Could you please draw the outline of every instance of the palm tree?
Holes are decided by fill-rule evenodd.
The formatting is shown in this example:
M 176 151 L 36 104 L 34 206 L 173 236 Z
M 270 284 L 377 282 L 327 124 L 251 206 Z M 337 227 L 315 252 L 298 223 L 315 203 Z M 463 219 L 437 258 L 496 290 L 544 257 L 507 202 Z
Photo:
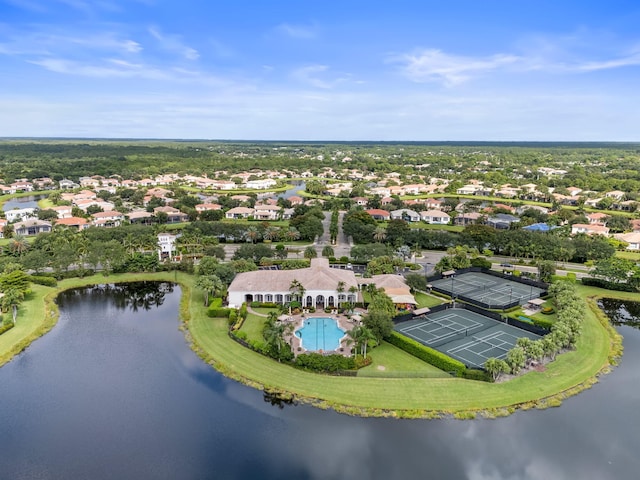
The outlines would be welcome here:
M 383 242 L 386 238 L 386 228 L 382 226 L 378 226 L 375 230 L 373 235 L 373 239 L 377 242 Z
M 296 279 L 294 279 L 291 283 L 289 289 L 291 291 L 295 298 L 298 298 L 298 300 L 302 305 L 303 301 L 304 295 L 306 291 L 304 287 L 301 283 L 301 282 Z
M 358 291 L 358 287 L 354 285 L 352 285 L 348 290 L 351 295 L 351 302 L 350 300 L 351 305 L 351 309 L 353 309 L 355 302 L 353 299 L 357 300 L 357 298 L 356 294 Z
M 14 236 L 9 244 L 9 249 L 13 255 L 16 255 L 20 257 L 29 249 L 29 245 L 25 237 L 21 235 L 14 235 Z
M 289 241 L 294 241 L 300 238 L 300 234 L 298 230 L 294 227 L 290 227 L 285 233 L 285 238 Z
M 277 322 L 272 323 L 266 323 L 263 332 L 263 337 L 267 344 L 272 347 L 276 347 L 278 354 L 278 361 L 280 361 L 280 353 L 283 347 L 286 343 L 284 335 L 287 329 L 285 325 Z
M 281 230 L 276 227 L 272 226 L 268 226 L 265 230 L 263 234 L 263 238 L 266 240 L 273 241 L 278 239 L 280 235 L 280 231 Z
M 224 290 L 224 285 L 218 276 L 214 275 L 204 275 L 198 277 L 195 283 L 196 288 L 204 289 L 205 295 L 204 304 L 207 308 L 209 301 L 209 294 L 214 296 Z
M 260 237 L 261 239 L 261 235 L 259 231 L 256 227 L 252 226 L 251 226 L 246 230 L 245 235 L 250 241 L 251 239 L 251 243 L 256 243 L 256 242 Z
M 377 343 L 377 338 L 374 334 L 368 327 L 362 326 L 360 329 L 362 354 L 364 358 L 366 358 L 367 352 L 367 348 L 370 344 L 373 348 Z
M 0 304 L 2 311 L 6 312 L 12 309 L 13 322 L 15 325 L 17 314 L 17 308 L 20 303 L 24 298 L 24 293 L 22 290 L 15 288 L 9 288 L 4 291 L 4 294 L 0 300 Z

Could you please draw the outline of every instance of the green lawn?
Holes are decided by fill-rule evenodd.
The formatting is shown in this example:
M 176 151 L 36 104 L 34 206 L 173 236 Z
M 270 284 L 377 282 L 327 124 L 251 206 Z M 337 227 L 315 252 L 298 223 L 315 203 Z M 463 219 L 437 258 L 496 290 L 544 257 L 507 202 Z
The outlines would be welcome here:
M 617 251 L 614 256 L 621 258 L 636 261 L 640 261 L 640 252 L 624 251 Z
M 414 297 L 418 303 L 416 308 L 433 307 L 439 305 L 445 302 L 444 298 L 437 297 L 421 292 L 414 293 Z
M 438 225 L 430 224 L 422 222 L 410 222 L 409 225 L 411 229 L 418 229 L 435 230 L 457 232 L 461 232 L 465 229 L 463 226 L 451 225 Z
M 57 318 L 54 297 L 59 290 L 88 284 L 145 280 L 175 281 L 180 283 L 183 293 L 179 314 L 188 329 L 192 346 L 201 358 L 226 375 L 258 388 L 269 388 L 293 393 L 301 400 L 306 400 L 319 406 L 332 407 L 342 412 L 362 415 L 416 417 L 458 412 L 462 416 L 467 416 L 466 412 L 482 410 L 494 415 L 509 412 L 517 405 L 534 406 L 539 399 L 545 399 L 537 405 L 556 405 L 565 397 L 592 383 L 596 375 L 609 365 L 609 356 L 619 340 L 613 329 L 600 322 L 602 315 L 594 306 L 592 297 L 603 296 L 639 301 L 640 295 L 579 286 L 579 291 L 589 305 L 584 319 L 583 333 L 578 342 L 576 350 L 561 355 L 542 372 L 531 372 L 507 382 L 496 384 L 453 378 L 336 377 L 305 372 L 267 358 L 242 346 L 230 338 L 227 331 L 227 319 L 209 319 L 203 306 L 203 292 L 192 288 L 195 277 L 182 273 L 165 272 L 154 274 L 97 276 L 81 279 L 71 279 L 60 282 L 58 289 L 34 286 L 32 296 L 20 308 L 17 326 L 0 337 L 0 362 L 5 362 L 54 324 Z M 385 351 L 383 345 L 377 354 L 376 365 L 388 365 L 390 373 L 394 369 L 408 369 L 410 361 Z
M 262 331 L 264 323 L 266 319 L 263 317 L 249 313 L 240 330 L 240 331 L 245 332 L 248 340 L 257 341 L 263 341 Z
M 372 364 L 358 371 L 358 376 L 393 377 L 407 376 L 410 377 L 416 377 L 449 378 L 447 373 L 425 362 L 384 341 L 381 345 L 371 350 L 368 353 L 372 359 Z

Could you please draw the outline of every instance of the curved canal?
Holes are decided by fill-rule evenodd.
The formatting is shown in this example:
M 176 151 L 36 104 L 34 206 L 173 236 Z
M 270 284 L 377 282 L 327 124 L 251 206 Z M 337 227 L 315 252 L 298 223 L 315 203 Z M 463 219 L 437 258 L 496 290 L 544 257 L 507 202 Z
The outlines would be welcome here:
M 227 379 L 203 363 L 188 347 L 177 322 L 180 289 L 168 283 L 146 283 L 73 290 L 60 296 L 60 320 L 55 328 L 0 370 L 0 442 L 2 478 L 22 479 L 115 478 L 158 479 L 268 479 L 427 478 L 484 480 L 547 479 L 634 479 L 640 467 L 636 446 L 640 437 L 636 422 L 640 396 L 640 330 L 624 325 L 619 327 L 626 340 L 623 364 L 591 389 L 565 401 L 561 408 L 523 412 L 495 420 L 457 421 L 399 420 L 350 417 L 306 406 L 279 405 L 255 390 Z M 627 319 L 625 305 L 604 305 Z

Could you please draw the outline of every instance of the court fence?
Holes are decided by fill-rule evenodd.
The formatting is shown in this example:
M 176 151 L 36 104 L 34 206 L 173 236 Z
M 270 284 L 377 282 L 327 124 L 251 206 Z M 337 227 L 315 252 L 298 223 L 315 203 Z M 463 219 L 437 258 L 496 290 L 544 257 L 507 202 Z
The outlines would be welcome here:
M 546 296 L 548 286 L 546 283 L 524 278 L 508 275 L 493 271 L 480 267 L 470 267 L 464 269 L 456 270 L 456 275 L 460 275 L 465 273 L 474 272 L 482 273 L 518 283 L 539 288 L 544 290 L 534 296 L 530 295 L 528 300 L 535 298 Z M 488 303 L 463 294 L 457 294 L 448 289 L 440 287 L 434 285 L 431 287 L 433 291 L 449 296 L 453 293 L 456 299 L 487 309 L 499 309 L 506 310 L 520 306 L 520 298 L 507 303 Z M 428 283 L 445 278 L 442 274 L 437 274 L 426 279 Z
M 511 325 L 534 334 L 541 336 L 548 334 L 549 330 L 543 328 L 523 321 L 508 317 L 497 312 L 490 311 L 472 304 L 466 303 L 452 303 L 446 303 L 430 308 L 429 314 L 435 313 L 453 308 L 467 310 L 481 315 L 507 325 Z M 402 323 L 413 319 L 427 316 L 428 314 L 415 317 L 410 314 L 405 314 L 393 318 L 394 324 Z

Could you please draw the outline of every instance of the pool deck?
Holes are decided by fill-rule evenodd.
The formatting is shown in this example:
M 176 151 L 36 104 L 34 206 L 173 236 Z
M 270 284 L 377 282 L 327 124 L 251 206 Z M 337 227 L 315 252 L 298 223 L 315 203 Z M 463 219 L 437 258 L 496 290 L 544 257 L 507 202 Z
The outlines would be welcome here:
M 315 318 L 313 317 L 329 318 L 337 320 L 338 326 L 346 332 L 350 331 L 353 327 L 360 323 L 355 320 L 350 319 L 343 315 L 336 314 L 316 313 L 312 314 L 308 313 L 306 314 L 292 315 L 283 323 L 295 325 L 290 334 L 285 335 L 285 339 L 291 346 L 295 356 L 304 353 L 311 352 L 302 348 L 301 339 L 294 334 L 294 331 L 303 327 L 305 318 Z M 350 357 L 352 345 L 348 344 L 349 338 L 346 334 L 340 341 L 340 347 L 334 350 L 317 351 L 310 351 L 326 355 L 333 354 L 337 354 Z

